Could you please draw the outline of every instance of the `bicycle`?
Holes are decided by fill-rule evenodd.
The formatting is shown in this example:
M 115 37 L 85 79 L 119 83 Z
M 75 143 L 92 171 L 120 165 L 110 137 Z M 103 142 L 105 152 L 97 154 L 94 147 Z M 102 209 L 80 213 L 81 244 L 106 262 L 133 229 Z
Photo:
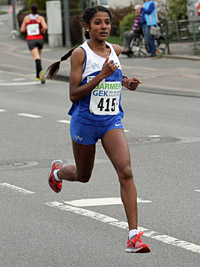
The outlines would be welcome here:
M 145 58 L 147 55 L 147 45 L 145 41 L 144 35 L 142 34 L 140 34 L 140 36 L 136 38 L 133 38 L 131 41 L 130 47 L 132 52 L 127 54 L 128 57 L 140 57 L 142 54 Z M 158 38 L 154 38 L 155 42 L 156 50 L 156 55 L 161 55 L 165 54 L 165 53 L 167 46 L 167 42 L 165 37 L 162 33 Z

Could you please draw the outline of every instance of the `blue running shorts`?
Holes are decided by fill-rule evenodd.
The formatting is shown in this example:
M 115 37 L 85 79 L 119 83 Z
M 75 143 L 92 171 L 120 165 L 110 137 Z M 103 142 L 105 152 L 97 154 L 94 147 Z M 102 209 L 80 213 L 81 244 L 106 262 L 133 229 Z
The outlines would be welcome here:
M 86 145 L 90 145 L 95 144 L 98 140 L 103 138 L 104 134 L 110 130 L 115 129 L 123 129 L 123 126 L 121 120 L 119 119 L 111 123 L 110 125 L 106 126 L 95 126 L 82 123 L 76 121 L 72 119 L 71 118 L 70 125 L 70 132 L 72 139 L 76 142 L 80 144 Z

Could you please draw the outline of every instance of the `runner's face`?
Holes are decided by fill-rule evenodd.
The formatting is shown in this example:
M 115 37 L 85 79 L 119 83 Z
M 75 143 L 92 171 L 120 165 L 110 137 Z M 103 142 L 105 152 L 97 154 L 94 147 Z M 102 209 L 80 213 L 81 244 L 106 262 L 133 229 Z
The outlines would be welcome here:
M 111 23 L 110 18 L 107 12 L 97 12 L 94 17 L 90 20 L 90 30 L 89 28 L 90 39 L 94 38 L 95 39 L 101 41 L 102 41 L 106 40 L 110 33 L 111 27 Z

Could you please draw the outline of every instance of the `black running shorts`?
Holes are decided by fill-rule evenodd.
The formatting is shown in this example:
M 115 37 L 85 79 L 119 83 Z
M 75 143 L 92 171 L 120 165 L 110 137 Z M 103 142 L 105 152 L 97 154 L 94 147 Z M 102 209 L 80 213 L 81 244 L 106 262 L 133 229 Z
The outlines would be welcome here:
M 33 40 L 29 40 L 28 43 L 27 41 L 28 47 L 30 51 L 37 47 L 38 49 L 42 49 L 43 48 L 44 40 L 42 39 L 37 39 L 39 40 L 35 39 Z

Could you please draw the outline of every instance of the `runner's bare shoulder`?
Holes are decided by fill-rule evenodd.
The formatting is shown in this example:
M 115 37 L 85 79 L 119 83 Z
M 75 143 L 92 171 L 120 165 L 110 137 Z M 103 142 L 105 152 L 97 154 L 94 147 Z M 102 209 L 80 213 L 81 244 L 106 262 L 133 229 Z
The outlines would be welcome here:
M 76 61 L 82 64 L 83 64 L 83 63 L 85 60 L 85 53 L 83 49 L 79 47 L 77 47 L 77 49 L 76 47 L 72 53 L 71 57 L 71 61 Z
M 122 50 L 121 46 L 120 46 L 116 44 L 112 44 L 115 51 L 117 55 L 118 56 L 119 56 Z

